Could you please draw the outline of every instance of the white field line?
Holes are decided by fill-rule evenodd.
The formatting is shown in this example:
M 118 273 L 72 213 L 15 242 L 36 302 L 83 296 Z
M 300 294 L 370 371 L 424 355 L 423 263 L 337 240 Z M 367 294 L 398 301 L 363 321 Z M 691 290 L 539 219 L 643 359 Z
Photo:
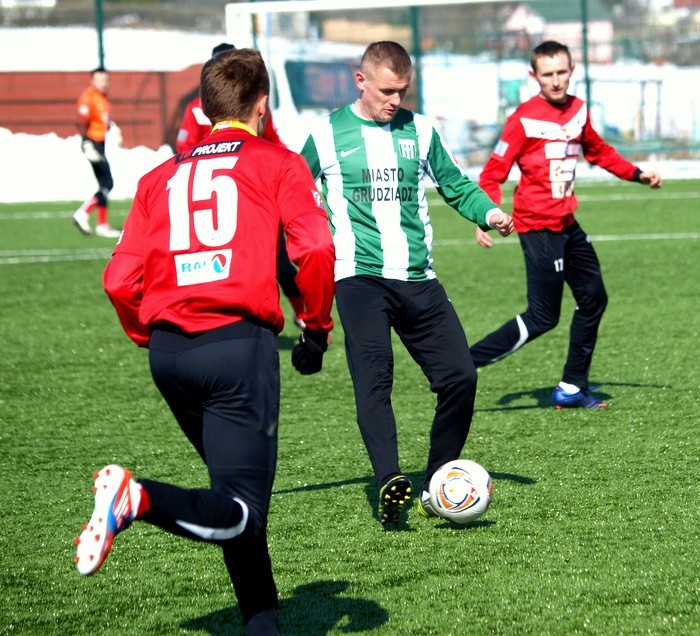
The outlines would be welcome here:
M 691 232 L 689 233 L 660 233 L 638 234 L 600 235 L 588 235 L 592 242 L 615 241 L 654 240 L 677 240 L 700 239 L 700 232 Z M 476 244 L 475 238 L 469 238 L 438 240 L 434 240 L 434 246 L 448 246 Z M 517 236 L 512 236 L 504 238 L 499 238 L 494 233 L 494 247 L 498 244 L 519 244 L 519 240 Z
M 111 256 L 112 248 L 94 248 L 66 250 L 57 249 L 49 250 L 0 250 L 0 265 L 85 261 L 90 260 L 107 260 Z M 608 235 L 590 235 L 591 241 L 670 240 L 700 239 L 700 233 L 693 232 L 683 233 L 624 234 Z M 59 211 L 18 212 L 7 214 L 0 214 L 0 221 L 65 218 L 69 220 L 74 210 Z M 619 195 L 579 195 L 579 201 L 649 200 L 649 192 Z M 439 240 L 434 241 L 435 246 L 476 245 L 474 238 L 466 238 Z M 700 198 L 700 192 L 689 192 L 685 193 L 663 193 L 664 198 L 677 199 Z M 495 244 L 519 244 L 517 237 L 495 238 Z
M 578 202 L 593 202 L 626 200 L 635 201 L 646 201 L 651 200 L 650 197 L 662 197 L 665 199 L 700 199 L 700 192 L 679 192 L 667 193 L 662 190 L 657 193 L 649 193 L 648 189 L 639 192 L 620 194 L 599 194 L 593 195 L 577 194 Z M 44 211 L 27 212 L 21 211 L 0 214 L 0 222 L 16 220 L 18 221 L 29 220 L 54 219 L 65 218 L 68 222 L 75 210 L 73 209 L 68 209 L 64 210 Z M 512 201 L 512 197 L 504 197 L 503 202 L 508 203 Z
M 57 249 L 51 250 L 0 250 L 0 265 L 33 264 L 98 260 L 108 261 L 114 248 L 107 247 L 105 248 L 95 248 L 64 250 Z
M 67 250 L 56 249 L 48 250 L 0 250 L 0 265 L 34 264 L 96 260 L 108 260 L 114 248 L 105 247 Z M 598 235 L 590 235 L 592 242 L 605 241 L 658 240 L 677 240 L 700 239 L 700 233 L 658 233 L 654 234 Z M 466 237 L 459 239 L 435 240 L 435 246 L 445 246 L 476 245 L 475 239 Z M 518 237 L 496 238 L 494 244 L 519 244 Z

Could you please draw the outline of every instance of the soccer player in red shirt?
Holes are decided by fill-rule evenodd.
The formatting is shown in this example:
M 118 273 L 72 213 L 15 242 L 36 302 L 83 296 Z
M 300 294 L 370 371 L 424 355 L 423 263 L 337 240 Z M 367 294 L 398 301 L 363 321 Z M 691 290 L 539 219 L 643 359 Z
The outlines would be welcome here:
M 211 133 L 212 123 L 204 113 L 201 106 L 201 99 L 198 95 L 187 104 L 181 125 L 178 132 L 176 142 L 176 152 L 179 153 L 200 142 Z M 302 316 L 304 312 L 304 303 L 303 298 L 295 280 L 296 274 L 296 269 L 290 260 L 286 248 L 284 235 L 280 233 L 280 243 L 278 247 L 278 282 L 294 311 L 294 321 L 301 329 L 305 327 Z M 261 137 L 271 142 L 284 146 L 275 126 L 270 112 Z M 234 45 L 227 43 L 221 43 L 212 49 L 212 56 L 224 51 L 235 49 Z
M 568 47 L 557 42 L 547 41 L 532 50 L 530 75 L 540 86 L 539 94 L 520 105 L 507 120 L 499 141 L 481 173 L 479 184 L 496 203 L 501 204 L 501 184 L 505 182 L 514 163 L 519 166 L 521 177 L 514 194 L 512 216 L 525 255 L 528 309 L 471 347 L 471 353 L 476 366 L 481 367 L 500 360 L 556 326 L 559 320 L 564 283 L 570 287 L 577 305 L 571 324 L 569 350 L 561 381 L 552 395 L 556 407 L 602 408 L 608 405 L 589 393 L 589 370 L 599 327 L 607 302 L 599 261 L 588 237 L 573 217 L 578 203 L 573 189 L 576 165 L 581 152 L 586 160 L 622 179 L 660 189 L 661 179 L 658 173 L 641 169 L 626 160 L 594 131 L 586 103 L 567 92 L 574 67 Z M 477 243 L 490 248 L 493 239 L 486 233 L 477 228 Z
M 105 154 L 105 145 L 106 135 L 111 123 L 110 114 L 111 108 L 107 93 L 110 78 L 108 73 L 104 68 L 100 67 L 92 71 L 90 85 L 82 92 L 77 101 L 77 127 L 81 136 L 81 150 L 90 163 L 98 183 L 99 188 L 95 194 L 83 203 L 79 209 L 73 214 L 72 221 L 83 234 L 90 235 L 92 231 L 89 221 L 89 214 L 97 207 L 97 222 L 94 235 L 107 238 L 117 238 L 121 233 L 109 226 L 108 219 L 107 197 L 114 185 L 110 167 Z
M 209 60 L 203 67 L 201 90 L 204 111 L 213 123 L 213 132 L 203 143 L 173 157 L 141 178 L 120 240 L 103 275 L 103 284 L 126 332 L 138 346 L 148 347 L 152 377 L 183 431 L 203 459 L 209 471 L 211 488 L 191 490 L 147 479 L 135 480 L 128 470 L 113 464 L 96 473 L 95 511 L 78 540 L 77 565 L 80 574 L 93 574 L 107 557 L 115 536 L 137 518 L 180 536 L 220 545 L 248 634 L 279 634 L 276 590 L 267 546 L 266 526 L 276 462 L 280 388 L 277 336 L 284 325 L 276 279 L 276 253 L 280 228 L 287 234 L 290 257 L 298 268 L 297 280 L 306 300 L 305 328 L 292 352 L 292 365 L 304 375 L 319 372 L 332 323 L 334 248 L 327 217 L 309 169 L 297 153 L 259 139 L 268 113 L 269 78 L 261 55 L 253 49 L 229 50 Z

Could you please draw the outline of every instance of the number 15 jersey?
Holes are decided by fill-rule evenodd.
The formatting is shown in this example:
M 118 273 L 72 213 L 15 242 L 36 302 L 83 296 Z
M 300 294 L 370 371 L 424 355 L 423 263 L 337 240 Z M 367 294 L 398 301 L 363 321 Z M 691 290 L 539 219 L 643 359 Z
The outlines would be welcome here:
M 334 287 L 333 278 L 334 251 L 326 213 L 308 168 L 299 155 L 255 136 L 249 128 L 235 125 L 217 130 L 199 144 L 178 154 L 142 177 L 121 237 L 102 280 L 128 335 L 139 345 L 146 346 L 152 327 L 163 321 L 172 324 L 189 333 L 205 331 L 247 318 L 267 324 L 278 333 L 284 324 L 275 272 L 280 223 L 286 232 L 289 257 L 299 268 L 296 281 L 306 301 L 307 326 L 323 333 L 332 329 L 331 310 Z

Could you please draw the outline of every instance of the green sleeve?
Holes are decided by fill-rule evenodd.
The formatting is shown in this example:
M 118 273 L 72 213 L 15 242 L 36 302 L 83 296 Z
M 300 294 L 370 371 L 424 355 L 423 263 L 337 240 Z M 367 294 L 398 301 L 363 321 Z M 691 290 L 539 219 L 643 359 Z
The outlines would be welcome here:
M 466 175 L 462 175 L 458 180 L 442 187 L 438 187 L 437 191 L 446 203 L 456 210 L 460 215 L 476 224 L 485 231 L 490 229 L 485 220 L 487 212 L 498 207 L 477 184 L 471 181 Z
M 314 180 L 318 179 L 321 175 L 321 169 L 319 155 L 312 135 L 309 135 L 300 153 L 307 163 L 309 167 Z
M 479 186 L 462 173 L 452 156 L 446 149 L 438 132 L 433 129 L 429 152 L 430 171 L 436 184 L 437 191 L 446 203 L 456 210 L 460 215 L 478 225 L 481 229 L 486 230 L 490 229 L 485 220 L 487 212 L 498 207 Z

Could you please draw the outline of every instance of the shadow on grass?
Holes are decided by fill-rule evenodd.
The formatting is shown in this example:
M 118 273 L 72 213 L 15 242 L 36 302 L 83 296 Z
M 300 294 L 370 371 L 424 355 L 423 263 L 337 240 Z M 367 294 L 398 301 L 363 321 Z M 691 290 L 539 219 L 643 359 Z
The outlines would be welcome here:
M 491 407 L 474 409 L 479 412 L 511 410 L 550 409 L 555 408 L 552 399 L 553 387 L 547 387 L 505 394 L 498 399 L 498 403 L 502 407 Z M 598 391 L 599 386 L 592 387 L 592 392 L 598 399 L 609 400 L 612 396 L 606 393 Z M 522 404 L 516 403 L 524 399 L 528 403 Z
M 359 485 L 364 484 L 365 495 L 369 506 L 375 513 L 378 509 L 378 488 L 373 478 L 369 476 L 319 484 L 309 484 L 294 488 L 277 490 L 272 493 L 278 495 L 331 489 L 349 485 Z M 510 481 L 524 485 L 532 485 L 537 482 L 533 479 L 525 476 L 503 472 L 489 471 L 492 479 L 496 481 Z M 407 515 L 403 514 L 398 523 L 384 525 L 384 531 L 403 532 L 415 531 L 408 523 Z M 417 501 L 424 479 L 424 473 L 410 472 L 407 475 L 414 485 L 413 494 L 413 499 Z M 446 523 L 443 527 L 473 527 L 480 525 L 490 525 L 491 522 L 478 522 L 461 526 L 457 524 Z M 409 508 L 417 504 L 414 502 L 409 503 Z
M 378 504 L 378 489 L 373 478 L 368 476 L 316 484 L 308 484 L 301 486 L 292 488 L 275 490 L 273 494 L 277 495 L 324 490 L 350 485 L 364 484 L 366 496 L 370 505 L 376 508 Z M 534 479 L 515 474 L 503 472 L 489 472 L 493 480 L 504 480 L 516 482 L 521 484 L 530 485 L 536 483 Z M 414 498 L 418 488 L 422 488 L 424 473 L 420 472 L 408 472 L 407 475 L 414 485 Z
M 287 636 L 312 636 L 325 634 L 334 629 L 342 621 L 343 625 L 338 630 L 349 633 L 370 631 L 387 622 L 389 613 L 376 602 L 361 598 L 352 598 L 340 596 L 350 585 L 345 581 L 322 580 L 298 586 L 293 591 L 293 595 L 289 598 L 280 600 L 279 607 L 280 621 L 283 633 Z M 201 631 L 214 636 L 226 636 L 242 634 L 244 630 L 237 605 L 181 623 L 184 630 Z
M 544 408 L 549 409 L 553 408 L 552 395 L 553 387 L 547 387 L 505 394 L 498 399 L 498 404 L 507 408 L 495 407 L 491 407 L 475 409 L 475 411 L 485 412 L 489 411 L 518 410 L 522 410 L 539 409 Z M 611 400 L 613 396 L 609 393 L 600 390 L 603 386 L 612 387 L 621 387 L 644 388 L 667 389 L 668 385 L 613 382 L 596 384 L 591 382 L 590 392 L 597 398 L 606 401 Z M 513 404 L 521 400 L 527 400 L 528 404 Z

